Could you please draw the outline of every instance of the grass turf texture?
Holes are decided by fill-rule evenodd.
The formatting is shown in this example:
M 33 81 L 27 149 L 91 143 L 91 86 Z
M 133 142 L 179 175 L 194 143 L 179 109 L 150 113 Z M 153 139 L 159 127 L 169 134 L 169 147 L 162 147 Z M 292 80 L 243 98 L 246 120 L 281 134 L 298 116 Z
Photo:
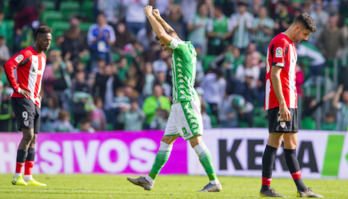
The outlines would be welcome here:
M 261 178 L 233 177 L 220 176 L 219 179 L 222 184 L 223 188 L 222 192 L 216 193 L 195 192 L 201 189 L 209 182 L 206 176 L 159 176 L 156 181 L 154 190 L 144 192 L 143 188 L 133 185 L 126 180 L 126 176 L 120 175 L 35 175 L 34 177 L 40 182 L 47 183 L 48 187 L 18 186 L 11 185 L 12 174 L 4 174 L 0 176 L 0 198 L 23 198 L 27 199 L 34 198 L 67 198 L 71 199 L 80 198 L 86 199 L 87 198 L 153 198 L 185 198 L 189 199 L 200 198 L 255 198 L 259 196 L 259 191 L 261 182 Z M 312 187 L 314 191 L 322 195 L 326 198 L 348 198 L 348 180 L 343 180 L 324 179 L 326 180 L 304 180 L 307 186 Z M 291 179 L 279 179 L 277 178 L 272 180 L 272 187 L 281 194 L 291 198 L 296 198 L 296 187 Z

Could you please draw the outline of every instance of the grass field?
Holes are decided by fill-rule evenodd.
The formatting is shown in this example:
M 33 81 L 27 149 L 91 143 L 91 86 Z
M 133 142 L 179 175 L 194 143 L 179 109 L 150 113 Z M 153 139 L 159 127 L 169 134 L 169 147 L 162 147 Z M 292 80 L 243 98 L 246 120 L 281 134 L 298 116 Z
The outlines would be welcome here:
M 0 198 L 8 199 L 13 198 L 21 198 L 25 199 L 34 198 L 50 198 L 54 199 L 59 198 L 67 198 L 71 199 L 80 198 L 123 198 L 183 198 L 191 199 L 198 198 L 255 198 L 259 196 L 260 182 L 260 178 L 232 177 L 219 177 L 223 187 L 223 191 L 218 193 L 202 193 L 200 192 L 195 192 L 208 183 L 207 177 L 203 176 L 159 176 L 156 181 L 155 188 L 151 191 L 145 191 L 140 187 L 132 185 L 126 180 L 126 176 L 114 175 L 35 175 L 36 179 L 41 182 L 47 183 L 48 187 L 16 186 L 12 186 L 11 181 L 12 175 L 7 174 L 5 175 L 0 175 Z M 348 198 L 348 180 L 334 180 L 328 179 L 326 180 L 305 180 L 305 183 L 315 191 L 325 196 L 325 198 Z M 296 189 L 294 184 L 291 179 L 272 179 L 272 186 L 280 193 L 288 197 L 292 198 L 296 197 Z

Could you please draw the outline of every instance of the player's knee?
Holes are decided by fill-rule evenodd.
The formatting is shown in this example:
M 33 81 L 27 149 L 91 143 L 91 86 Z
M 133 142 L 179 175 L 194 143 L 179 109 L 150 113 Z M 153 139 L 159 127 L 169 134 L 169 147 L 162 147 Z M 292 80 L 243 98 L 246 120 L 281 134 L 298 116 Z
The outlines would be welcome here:
M 197 135 L 195 136 L 189 140 L 191 147 L 193 148 L 203 142 L 201 138 L 201 136 Z
M 23 140 L 27 142 L 28 143 L 32 142 L 33 138 L 34 140 L 35 134 L 33 132 L 29 131 L 30 132 L 23 133 Z

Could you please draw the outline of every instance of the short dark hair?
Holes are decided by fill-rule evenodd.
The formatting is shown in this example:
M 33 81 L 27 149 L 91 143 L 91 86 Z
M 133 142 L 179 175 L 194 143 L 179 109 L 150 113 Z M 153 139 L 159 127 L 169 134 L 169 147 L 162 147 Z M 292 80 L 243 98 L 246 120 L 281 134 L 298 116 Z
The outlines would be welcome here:
M 49 27 L 45 25 L 41 25 L 35 30 L 34 37 L 35 41 L 36 39 L 38 34 L 47 33 L 52 33 L 52 29 Z
M 315 22 L 312 17 L 308 14 L 306 13 L 302 13 L 302 14 L 296 17 L 294 21 L 294 24 L 300 24 L 304 27 L 312 32 L 315 32 L 316 30 L 316 26 Z

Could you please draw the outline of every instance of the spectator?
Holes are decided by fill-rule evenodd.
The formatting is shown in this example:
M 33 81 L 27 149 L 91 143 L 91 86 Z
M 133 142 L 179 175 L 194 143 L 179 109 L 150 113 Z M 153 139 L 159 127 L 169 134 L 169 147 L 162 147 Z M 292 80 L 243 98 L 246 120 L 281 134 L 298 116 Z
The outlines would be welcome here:
M 302 115 L 301 118 L 301 128 L 306 129 L 312 129 L 312 130 L 316 129 L 316 126 L 314 118 L 313 120 L 314 115 L 313 115 L 319 107 L 323 105 L 327 100 L 332 99 L 335 95 L 335 93 L 334 92 L 330 92 L 323 96 L 322 98 L 318 103 L 315 98 L 310 96 L 304 98 L 303 109 Z
M 295 73 L 296 79 L 295 81 L 296 85 L 296 89 L 298 96 L 303 97 L 304 95 L 303 91 L 302 86 L 304 83 L 304 74 L 302 70 L 300 65 L 297 64 L 296 67 L 296 75 Z
M 279 0 L 276 5 L 276 9 L 274 29 L 274 35 L 276 35 L 288 29 L 293 21 L 293 16 L 290 12 L 289 14 L 288 6 L 287 8 L 288 4 L 287 1 L 283 0 Z
M 159 59 L 157 59 L 157 60 L 153 62 L 153 68 L 155 76 L 158 72 L 162 72 L 167 73 L 168 67 L 167 62 L 166 64 L 166 59 L 171 56 L 170 55 L 167 51 L 161 51 L 159 54 Z
M 313 9 L 310 13 L 311 17 L 314 19 L 316 26 L 316 32 L 311 33 L 311 35 L 309 38 L 308 42 L 309 42 L 314 45 L 315 45 L 322 31 L 324 30 L 329 18 L 329 16 L 327 12 L 323 10 L 323 0 L 315 0 L 313 4 L 309 4 L 313 7 Z
M 322 70 L 325 66 L 325 63 L 326 61 L 320 50 L 313 45 L 307 42 L 304 41 L 297 45 L 297 55 L 299 59 L 309 58 L 310 59 L 309 72 L 309 77 L 315 77 L 319 75 L 321 75 Z
M 342 84 L 344 86 L 344 90 L 348 90 L 348 65 L 346 66 L 341 68 L 341 69 L 338 75 L 338 84 Z
M 125 81 L 126 75 L 128 71 L 129 67 L 129 65 L 128 61 L 126 57 L 121 57 L 120 60 L 119 60 L 117 65 L 118 75 L 122 82 Z
M 231 18 L 230 18 L 233 30 L 232 31 L 234 35 L 233 38 L 233 45 L 239 47 L 242 53 L 246 52 L 245 51 L 245 49 L 250 42 L 250 32 L 252 31 L 253 25 L 253 16 L 248 11 L 247 13 L 247 8 L 248 4 L 247 3 L 243 1 L 239 1 L 238 4 L 238 9 L 237 7 L 238 12 L 234 14 L 232 14 Z
M 104 70 L 104 75 L 100 76 L 102 83 L 98 85 L 99 91 L 99 95 L 104 102 L 104 109 L 106 110 L 111 108 L 112 106 L 112 102 L 115 95 L 115 91 L 120 87 L 124 85 L 118 76 L 117 71 L 117 66 L 115 65 L 107 65 Z
M 103 102 L 101 98 L 99 97 L 94 97 L 94 103 L 96 107 L 95 108 L 92 112 L 91 117 L 91 126 L 94 130 L 99 131 L 105 131 L 107 128 L 107 122 L 105 114 L 103 108 Z
M 12 132 L 12 114 L 13 114 L 12 110 L 11 101 L 11 97 L 13 90 L 9 87 L 4 87 L 4 86 L 2 82 L 0 82 L 0 132 Z
M 80 120 L 86 117 L 86 115 L 90 112 L 93 107 L 93 103 L 91 95 L 91 88 L 87 82 L 85 78 L 85 73 L 82 71 L 80 71 L 76 73 L 76 80 L 72 87 L 72 97 L 73 103 L 72 110 L 74 118 L 74 126 L 76 127 Z
M 183 19 L 184 25 L 188 25 L 187 24 L 192 17 L 197 11 L 197 0 L 180 0 L 179 3 L 182 10 L 183 15 Z M 209 0 L 205 1 L 211 4 L 209 5 L 212 5 L 211 1 Z M 170 9 L 172 5 L 173 6 L 173 4 L 169 7 Z M 174 2 L 173 0 L 172 2 Z M 175 28 L 174 30 L 176 30 Z
M 211 129 L 212 127 L 211 119 L 210 118 L 208 114 L 207 115 L 207 111 L 205 107 L 206 106 L 201 105 L 201 113 L 202 117 L 203 129 Z
M 348 90 L 344 90 L 343 91 L 344 87 L 343 85 L 339 85 L 338 89 L 332 103 L 332 106 L 338 111 L 337 126 L 337 130 L 340 131 L 348 131 Z M 339 102 L 339 99 L 342 95 L 342 100 L 343 101 Z
M 325 121 L 321 124 L 321 130 L 336 131 L 337 127 L 336 118 L 335 120 L 335 115 L 332 111 L 328 111 L 330 112 L 326 113 L 325 117 Z
M 201 84 L 201 87 L 204 91 L 202 97 L 209 105 L 212 111 L 212 114 L 217 118 L 218 118 L 219 112 L 219 108 L 221 105 L 222 101 L 226 88 L 226 81 L 223 76 L 223 73 L 218 69 L 210 69 L 204 78 Z
M 214 18 L 210 19 L 207 26 L 207 34 L 206 32 L 208 39 L 208 55 L 218 55 L 224 51 L 226 47 L 229 43 L 229 41 L 228 41 L 232 35 L 232 27 L 230 22 L 229 24 L 229 19 L 223 14 L 222 9 L 221 7 L 217 6 L 215 6 L 214 11 Z
M 90 71 L 96 72 L 97 70 L 96 65 L 97 59 L 101 59 L 105 60 L 106 64 L 111 62 L 111 46 L 115 43 L 116 39 L 114 30 L 111 26 L 107 24 L 106 20 L 105 15 L 101 13 L 101 14 L 98 15 L 97 20 L 97 24 L 92 25 L 89 29 L 88 34 L 88 44 L 90 48 L 91 53 L 90 62 Z
M 329 17 L 328 23 L 326 27 L 321 33 L 317 41 L 316 45 L 324 56 L 326 60 L 332 60 L 336 58 L 337 54 L 340 49 L 345 47 L 346 43 L 343 32 L 342 31 L 339 27 L 338 25 L 339 15 L 335 14 Z
M 41 2 L 40 4 L 29 6 L 28 6 L 21 10 L 15 15 L 14 20 L 15 24 L 14 25 L 15 33 L 14 38 L 16 51 L 19 46 L 20 42 L 20 36 L 21 38 L 23 32 L 23 28 L 26 26 L 34 27 L 38 25 L 34 25 L 33 26 L 33 22 L 36 22 L 38 24 L 38 18 L 41 12 L 43 12 L 45 8 L 43 4 Z
M 0 35 L 0 62 L 5 62 L 10 58 L 10 54 L 9 49 L 6 44 L 6 41 L 3 35 Z
M 233 104 L 233 99 L 238 95 L 225 95 L 223 99 L 222 103 L 220 107 L 219 118 L 220 125 L 218 126 L 221 128 L 233 128 L 238 127 L 238 113 L 236 108 Z
M 151 43 L 156 42 L 155 37 L 156 36 L 154 32 L 152 30 L 151 26 L 147 24 L 146 27 L 146 28 L 141 29 L 138 33 L 136 37 L 136 39 L 143 47 L 145 51 L 150 50 L 151 48 Z
M 144 7 L 149 4 L 149 0 L 124 0 L 122 2 L 123 4 L 126 8 L 126 14 L 125 18 L 126 24 L 128 28 L 133 35 L 136 35 L 140 29 L 145 28 L 146 17 L 145 14 L 143 10 Z
M 90 119 L 89 121 L 87 118 L 85 118 L 81 120 L 79 126 L 80 126 L 79 131 L 82 132 L 94 133 L 95 131 L 95 130 L 91 125 Z
M 253 22 L 253 27 L 252 31 L 254 34 L 254 40 L 257 47 L 260 52 L 266 56 L 267 52 L 268 45 L 272 39 L 273 35 L 274 21 L 268 16 L 268 12 L 266 7 L 262 6 L 258 12 L 258 17 L 255 18 Z
M 105 14 L 107 22 L 113 24 L 117 24 L 120 20 L 124 18 L 124 14 L 126 14 L 123 12 L 124 8 L 122 5 L 122 0 L 98 0 L 97 3 L 97 7 L 99 11 L 100 12 Z
M 145 65 L 145 76 L 143 81 L 144 81 L 142 93 L 142 96 L 145 98 L 151 95 L 152 95 L 153 86 L 155 81 L 155 75 L 153 73 L 152 63 L 150 62 L 146 62 Z
M 70 120 L 70 114 L 66 111 L 61 109 L 58 115 L 58 120 L 55 121 L 53 125 L 54 132 L 74 132 L 75 130 L 73 126 L 71 125 Z
M 170 100 L 171 98 L 172 91 L 171 93 L 172 86 L 166 81 L 166 74 L 163 72 L 158 72 L 156 76 L 157 82 L 155 83 L 161 85 L 163 90 L 164 96 L 168 97 Z
M 174 29 L 177 34 L 179 38 L 185 38 L 184 34 L 185 34 L 183 23 L 183 14 L 180 6 L 178 5 L 172 5 L 170 8 L 169 16 L 165 17 L 165 21 Z
M 143 110 L 146 116 L 146 124 L 145 128 L 149 129 L 150 128 L 150 124 L 155 120 L 156 116 L 160 118 L 157 119 L 160 119 L 164 117 L 169 113 L 171 107 L 169 99 L 167 97 L 163 96 L 163 90 L 161 86 L 162 85 L 154 85 L 153 90 L 153 95 L 146 98 L 143 105 Z M 155 125 L 151 127 L 154 128 L 159 127 Z
M 242 83 L 242 89 L 243 89 L 242 93 L 241 93 L 244 98 L 246 102 L 250 102 L 250 103 L 254 104 L 254 103 L 259 97 L 258 91 L 255 83 L 254 76 L 252 69 L 247 69 L 245 72 L 245 81 L 243 85 Z
M 259 78 L 260 72 L 260 68 L 258 65 L 260 62 L 260 56 L 258 52 L 256 50 L 255 52 L 247 54 L 245 58 L 245 62 L 244 65 L 239 65 L 237 68 L 236 72 L 236 76 L 235 76 L 237 80 L 243 83 L 245 80 L 246 75 L 245 75 L 247 70 L 250 70 L 253 77 L 253 80 L 252 85 L 255 86 L 257 85 L 257 81 Z
M 208 15 L 208 9 L 207 4 L 203 3 L 198 6 L 198 13 L 194 15 L 193 16 L 187 25 L 187 29 L 189 33 L 188 40 L 191 41 L 194 46 L 198 44 L 201 48 L 202 52 L 201 54 L 205 56 L 207 48 L 206 35 L 206 31 L 209 20 Z
M 54 123 L 58 118 L 59 113 L 61 109 L 59 107 L 58 103 L 57 98 L 53 96 L 49 96 L 47 100 L 47 106 L 45 106 L 42 108 L 41 117 L 41 123 L 42 121 L 41 130 L 43 132 L 53 132 L 54 130 L 52 127 Z
M 126 46 L 131 44 L 134 39 L 132 34 L 130 34 L 130 33 L 125 24 L 126 23 L 120 22 L 116 25 L 116 32 L 115 30 L 117 40 L 116 41 L 114 45 L 115 49 L 116 52 L 121 55 L 125 55 L 127 52 Z
M 130 104 L 130 108 L 126 107 L 122 107 L 121 109 L 121 113 L 118 118 L 121 123 L 124 123 L 124 127 L 123 129 L 127 131 L 138 131 L 142 130 L 143 126 L 143 122 L 145 121 L 145 115 L 139 106 L 137 101 L 136 100 L 132 100 Z
M 72 61 L 73 65 L 76 65 L 79 60 L 83 57 L 87 55 L 88 51 L 87 40 L 86 33 L 80 30 L 79 26 L 79 22 L 78 18 L 74 17 L 73 16 L 70 20 L 70 26 L 68 30 L 64 33 L 64 40 L 61 47 L 62 49 L 62 55 L 64 59 L 64 60 L 68 60 Z
M 8 23 L 5 23 L 4 20 L 4 12 L 2 11 L 0 11 L 0 35 L 2 35 L 6 40 L 10 40 L 8 39 L 12 38 L 12 35 L 10 35 L 11 31 L 9 25 L 8 27 Z M 11 48 L 13 47 L 11 46 L 10 46 Z
M 72 84 L 72 81 L 70 77 L 73 72 L 74 69 L 72 64 L 67 55 L 63 60 L 61 55 L 61 51 L 57 50 L 50 50 L 53 52 L 50 52 L 52 57 L 51 58 L 51 63 L 52 71 L 54 75 L 54 86 L 55 92 L 61 93 L 62 92 L 67 88 L 71 88 Z

